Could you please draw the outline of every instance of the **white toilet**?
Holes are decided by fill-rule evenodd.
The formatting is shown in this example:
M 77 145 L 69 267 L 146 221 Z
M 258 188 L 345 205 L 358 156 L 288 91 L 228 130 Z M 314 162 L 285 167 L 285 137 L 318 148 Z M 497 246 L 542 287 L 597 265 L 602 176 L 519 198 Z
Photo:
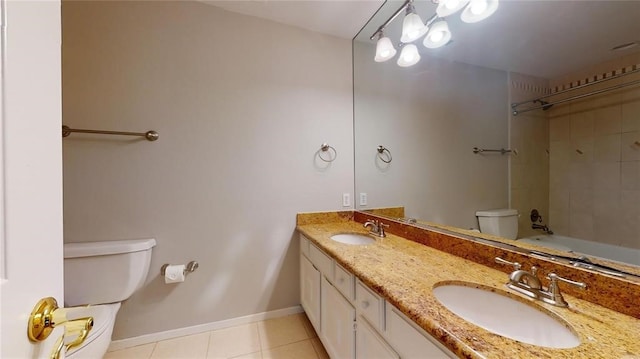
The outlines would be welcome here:
M 484 210 L 476 212 L 481 232 L 509 239 L 516 239 L 518 234 L 518 212 L 514 209 L 493 209 L 491 210 Z
M 116 316 L 122 301 L 127 299 L 144 284 L 150 265 L 152 248 L 156 245 L 155 239 L 142 239 L 138 240 L 123 240 L 64 244 L 64 273 L 65 307 L 84 306 L 75 309 L 68 314 L 68 319 L 92 316 L 94 320 L 94 326 L 81 346 L 70 350 L 66 355 L 67 358 L 102 358 L 106 352 L 110 344 Z

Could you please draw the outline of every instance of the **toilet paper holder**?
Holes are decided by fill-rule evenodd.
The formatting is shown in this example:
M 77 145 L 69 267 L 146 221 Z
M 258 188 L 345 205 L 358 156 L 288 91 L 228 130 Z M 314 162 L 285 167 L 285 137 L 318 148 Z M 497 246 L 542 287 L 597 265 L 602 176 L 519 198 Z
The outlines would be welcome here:
M 194 261 L 190 261 L 185 267 L 184 272 L 185 275 L 189 273 L 191 273 L 195 271 L 199 266 L 198 262 Z M 167 264 L 162 265 L 160 272 L 163 277 L 165 274 L 166 268 L 171 264 L 165 263 Z

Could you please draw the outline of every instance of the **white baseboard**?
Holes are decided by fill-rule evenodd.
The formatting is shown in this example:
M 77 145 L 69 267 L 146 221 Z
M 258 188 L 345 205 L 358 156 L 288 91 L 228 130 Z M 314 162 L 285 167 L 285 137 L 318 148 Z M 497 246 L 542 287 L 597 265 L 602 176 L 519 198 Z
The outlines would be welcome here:
M 184 336 L 241 325 L 263 320 L 271 319 L 289 315 L 303 312 L 303 308 L 300 305 L 292 307 L 240 317 L 182 328 L 148 334 L 140 336 L 112 341 L 107 351 L 113 351 L 174 338 Z

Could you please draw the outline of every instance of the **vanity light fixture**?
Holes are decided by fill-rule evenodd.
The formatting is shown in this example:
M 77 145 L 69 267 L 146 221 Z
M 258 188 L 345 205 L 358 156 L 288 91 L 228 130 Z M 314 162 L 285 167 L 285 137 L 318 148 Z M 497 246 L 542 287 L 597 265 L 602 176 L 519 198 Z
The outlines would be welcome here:
M 381 30 L 379 33 L 379 38 L 376 45 L 376 49 L 375 62 L 383 62 L 388 60 L 395 56 L 397 52 L 393 45 L 391 41 L 387 36 L 386 38 Z
M 428 30 L 428 26 L 425 25 L 419 15 L 415 11 L 415 10 L 411 0 L 406 7 L 406 13 L 405 17 L 403 21 L 402 31 L 401 42 L 405 43 L 409 43 L 414 41 L 426 34 Z
M 436 10 L 436 14 L 440 17 L 444 18 L 445 17 L 453 14 L 457 12 L 466 6 L 469 2 L 469 0 L 440 0 L 440 1 Z
M 493 14 L 497 9 L 499 4 L 499 0 L 470 0 L 469 4 L 464 10 L 461 15 L 462 21 L 469 23 L 473 23 L 481 21 L 487 18 Z
M 451 39 L 452 35 L 449 29 L 448 25 L 445 20 L 441 20 L 434 23 L 427 35 L 423 41 L 423 45 L 427 48 L 438 48 L 443 46 L 447 44 Z
M 371 35 L 370 40 L 377 38 L 375 62 L 384 62 L 396 55 L 396 51 L 390 39 L 384 36 L 383 32 L 390 23 L 405 11 L 400 42 L 402 49 L 397 62 L 398 66 L 407 67 L 416 64 L 420 59 L 420 55 L 416 46 L 410 43 L 425 35 L 423 42 L 424 47 L 432 49 L 441 47 L 451 42 L 452 34 L 444 18 L 464 9 L 460 17 L 464 22 L 471 23 L 482 21 L 492 15 L 498 8 L 499 0 L 430 0 L 438 6 L 435 13 L 424 24 L 416 11 L 413 4 L 414 0 L 405 0 L 403 4 Z
M 398 66 L 403 67 L 407 67 L 411 66 L 415 64 L 420 60 L 420 56 L 416 45 L 412 44 L 405 44 L 402 49 L 399 57 L 397 61 Z

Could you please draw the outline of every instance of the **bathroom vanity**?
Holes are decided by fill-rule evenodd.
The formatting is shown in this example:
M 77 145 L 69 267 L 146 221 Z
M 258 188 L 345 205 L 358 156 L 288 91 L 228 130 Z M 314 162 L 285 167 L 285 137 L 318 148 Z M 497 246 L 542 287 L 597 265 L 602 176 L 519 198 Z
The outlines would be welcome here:
M 357 278 L 303 235 L 300 235 L 300 255 L 301 303 L 310 321 L 319 335 L 328 353 L 334 358 L 357 358 L 361 359 L 374 358 L 386 359 L 399 358 L 456 358 L 455 354 L 448 350 L 408 318 L 399 310 Z
M 331 214 L 299 214 L 297 227 L 300 236 L 301 303 L 331 358 L 514 358 L 640 358 L 640 344 L 637 340 L 640 324 L 639 319 L 565 293 L 569 308 L 563 308 L 532 300 L 511 292 L 506 287 L 508 268 L 503 271 L 476 262 L 388 232 L 386 238 L 376 238 L 374 243 L 361 245 L 347 244 L 332 240 L 330 236 L 347 233 L 367 235 L 362 222 L 354 219 L 353 212 L 339 212 Z M 507 295 L 550 316 L 570 330 L 579 339 L 574 346 L 561 349 L 530 344 L 492 333 L 455 315 L 434 296 L 434 288 L 451 283 L 464 283 Z M 501 318 L 505 321 L 519 321 L 517 317 Z

